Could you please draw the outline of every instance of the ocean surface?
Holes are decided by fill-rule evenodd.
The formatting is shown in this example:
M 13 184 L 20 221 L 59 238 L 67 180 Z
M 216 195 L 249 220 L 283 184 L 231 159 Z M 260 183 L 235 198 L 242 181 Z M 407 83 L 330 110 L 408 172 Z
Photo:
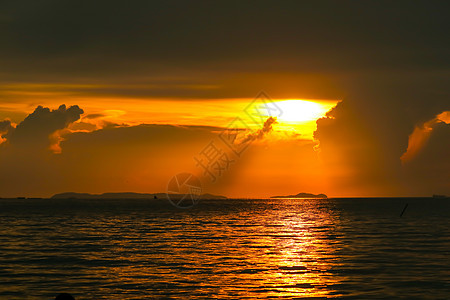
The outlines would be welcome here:
M 77 299 L 230 299 L 275 298 L 298 299 L 314 298 L 365 299 L 450 299 L 450 199 L 385 198 L 381 199 L 349 199 L 307 200 L 303 199 L 217 200 L 203 200 L 195 208 L 183 210 L 173 207 L 165 200 L 94 200 L 0 199 L 0 299 L 53 299 L 58 293 L 69 292 Z M 400 215 L 407 202 L 409 204 L 402 217 Z

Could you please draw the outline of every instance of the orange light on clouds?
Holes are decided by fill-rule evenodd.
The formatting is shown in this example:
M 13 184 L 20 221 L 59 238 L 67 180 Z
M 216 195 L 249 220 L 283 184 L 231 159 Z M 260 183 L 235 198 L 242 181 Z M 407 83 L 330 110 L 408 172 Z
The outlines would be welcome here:
M 435 125 L 441 122 L 448 124 L 450 123 L 450 111 L 445 111 L 439 114 L 434 118 L 423 123 L 423 124 L 416 126 L 414 130 L 409 137 L 408 142 L 408 146 L 406 151 L 401 157 L 402 164 L 411 160 L 418 155 L 423 148 L 426 144 L 432 132 Z
M 132 125 L 147 124 L 164 124 L 227 127 L 234 118 L 239 117 L 251 128 L 257 130 L 260 124 L 255 124 L 251 118 L 244 113 L 245 108 L 251 103 L 253 99 L 245 98 L 219 99 L 158 99 L 152 98 L 148 99 L 116 97 L 95 97 L 72 95 L 59 95 L 59 97 L 40 99 L 38 103 L 25 97 L 20 101 L 13 103 L 4 103 L 1 108 L 10 112 L 4 117 L 10 117 L 14 123 L 18 123 L 28 114 L 32 112 L 38 104 L 46 107 L 55 108 L 64 103 L 68 106 L 78 104 L 85 112 L 84 116 L 93 115 L 100 116 L 94 120 L 84 118 L 80 121 L 95 123 L 102 120 L 111 123 Z M 316 120 L 324 116 L 333 107 L 337 104 L 338 100 L 274 99 L 273 101 L 282 110 L 282 114 L 277 118 L 276 132 L 275 136 L 282 138 L 287 134 L 292 138 L 292 134 L 312 140 L 316 125 Z

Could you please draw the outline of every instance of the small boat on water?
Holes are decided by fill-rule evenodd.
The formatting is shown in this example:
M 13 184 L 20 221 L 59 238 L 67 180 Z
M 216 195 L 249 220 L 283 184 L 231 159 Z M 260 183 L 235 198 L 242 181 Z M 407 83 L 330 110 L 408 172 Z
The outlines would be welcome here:
M 435 194 L 432 196 L 433 198 L 442 199 L 446 198 L 448 197 L 444 195 Z

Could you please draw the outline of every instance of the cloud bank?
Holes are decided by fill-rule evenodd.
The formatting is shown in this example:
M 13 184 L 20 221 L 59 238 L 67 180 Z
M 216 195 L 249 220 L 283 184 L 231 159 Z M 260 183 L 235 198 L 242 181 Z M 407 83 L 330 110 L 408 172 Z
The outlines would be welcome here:
M 317 121 L 317 129 L 314 136 L 319 143 L 319 155 L 327 171 L 327 179 L 335 191 L 353 190 L 355 194 L 371 196 L 378 195 L 430 195 L 434 193 L 450 193 L 449 160 L 447 142 L 450 138 L 447 125 L 440 119 L 445 119 L 450 108 L 447 95 L 443 93 L 433 93 L 420 87 L 411 87 L 407 93 L 403 87 L 390 88 L 387 83 L 383 87 L 368 93 L 366 88 L 362 94 L 355 93 L 341 102 L 323 118 Z M 402 162 L 408 162 L 402 166 Z

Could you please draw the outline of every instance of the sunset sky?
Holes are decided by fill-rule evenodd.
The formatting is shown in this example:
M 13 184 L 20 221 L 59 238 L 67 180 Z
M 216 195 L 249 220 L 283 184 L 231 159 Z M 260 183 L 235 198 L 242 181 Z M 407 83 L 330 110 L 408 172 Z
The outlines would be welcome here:
M 191 172 L 201 178 L 205 192 L 233 197 L 265 197 L 303 192 L 324 193 L 331 197 L 384 196 L 429 196 L 433 194 L 450 194 L 450 114 L 449 3 L 445 1 L 90 1 L 45 1 L 3 1 L 0 5 L 0 32 L 2 39 L 0 50 L 0 197 L 47 197 L 59 192 L 164 192 L 171 177 L 182 172 Z M 211 141 L 234 161 L 213 182 L 196 161 Z M 219 138 L 237 123 L 240 143 L 252 136 L 252 143 L 238 156 Z M 248 111 L 254 105 L 260 108 L 261 98 L 280 110 L 263 115 L 257 121 Z

